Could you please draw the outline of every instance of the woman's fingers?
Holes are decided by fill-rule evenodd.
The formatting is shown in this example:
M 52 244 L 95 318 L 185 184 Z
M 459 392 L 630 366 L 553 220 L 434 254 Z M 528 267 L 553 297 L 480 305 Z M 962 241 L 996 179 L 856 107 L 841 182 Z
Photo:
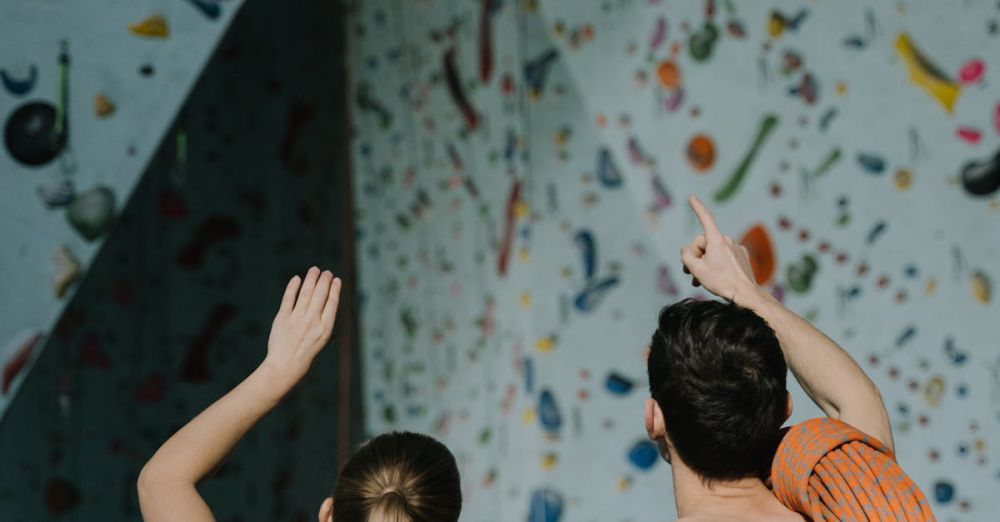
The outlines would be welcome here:
M 321 317 L 324 324 L 331 328 L 334 324 L 336 315 L 339 305 L 339 301 L 342 284 L 342 280 L 339 278 L 334 278 L 331 286 L 330 291 L 324 306 Z
M 314 266 L 308 270 L 299 292 L 299 296 L 296 304 L 295 311 L 300 312 L 304 312 L 308 307 L 313 292 L 320 274 L 320 270 Z
M 287 285 L 279 308 L 278 315 L 281 316 L 288 316 L 294 308 L 296 299 L 296 295 L 300 287 L 302 279 L 297 275 L 290 279 Z
M 329 295 L 333 277 L 332 273 L 328 271 L 323 271 L 319 278 L 310 300 L 307 311 L 308 318 L 319 318 Z

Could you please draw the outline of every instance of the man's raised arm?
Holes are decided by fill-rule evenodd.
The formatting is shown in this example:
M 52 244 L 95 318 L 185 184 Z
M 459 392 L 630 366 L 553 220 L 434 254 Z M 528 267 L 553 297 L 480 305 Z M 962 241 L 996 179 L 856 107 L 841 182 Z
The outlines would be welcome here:
M 894 452 L 894 445 L 888 415 L 878 388 L 846 351 L 809 323 L 784 306 L 756 284 L 745 248 L 720 232 L 711 213 L 697 198 L 692 197 L 690 202 L 705 232 L 681 250 L 681 255 L 686 271 L 692 274 L 696 285 L 700 284 L 714 294 L 753 311 L 765 320 L 775 331 L 788 366 L 809 397 L 829 416 L 843 421 L 884 443 Z

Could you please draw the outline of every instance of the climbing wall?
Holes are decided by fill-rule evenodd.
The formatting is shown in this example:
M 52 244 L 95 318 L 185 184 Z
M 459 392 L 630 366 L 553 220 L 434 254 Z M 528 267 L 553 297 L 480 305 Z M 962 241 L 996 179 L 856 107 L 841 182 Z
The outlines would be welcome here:
M 248 2 L 240 11 L 142 175 L 98 254 L 94 257 L 0 425 L 0 520 L 5 522 L 64 521 L 140 521 L 135 484 L 141 467 L 173 432 L 247 376 L 264 358 L 271 320 L 288 277 L 316 263 L 352 281 L 347 164 L 346 69 L 341 6 L 325 0 L 298 1 L 295 9 L 265 1 Z M 341 308 L 333 342 L 320 354 L 309 376 L 246 437 L 199 488 L 219 521 L 309 521 L 333 486 L 340 451 L 347 453 L 360 434 L 360 402 L 351 354 L 352 307 Z
M 1000 358 L 995 290 L 999 267 L 1000 99 L 997 95 L 1000 6 L 995 2 L 756 2 L 668 0 L 419 2 L 379 0 L 357 3 L 354 32 L 354 159 L 367 424 L 371 432 L 402 428 L 428 431 L 444 439 L 458 455 L 466 493 L 466 520 L 663 520 L 673 515 L 668 468 L 644 438 L 642 407 L 646 383 L 642 353 L 661 305 L 700 293 L 686 284 L 676 252 L 698 229 L 682 200 L 696 193 L 714 209 L 725 230 L 748 246 L 761 284 L 845 346 L 880 386 L 893 423 L 899 460 L 928 494 L 941 520 L 988 520 L 1000 507 L 995 492 L 1000 483 L 996 441 L 1000 419 Z M 794 422 L 820 414 L 796 385 Z
M 4 145 L 0 149 L 0 224 L 6 248 L 0 259 L 0 363 L 3 369 L 0 403 L 0 419 L 37 356 L 42 351 L 54 323 L 74 291 L 74 284 L 88 267 L 144 169 L 242 0 L 204 0 L 121 2 L 102 0 L 84 5 L 61 2 L 0 2 L 0 42 L 0 122 Z

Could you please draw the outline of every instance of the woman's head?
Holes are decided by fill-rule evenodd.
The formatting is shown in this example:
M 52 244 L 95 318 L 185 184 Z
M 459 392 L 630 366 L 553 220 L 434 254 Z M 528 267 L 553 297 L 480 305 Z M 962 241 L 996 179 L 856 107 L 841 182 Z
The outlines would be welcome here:
M 461 508 L 461 493 L 459 472 L 453 455 L 443 444 L 429 436 L 407 432 L 394 432 L 377 436 L 360 448 L 342 470 L 333 492 L 336 502 L 333 518 L 334 522 L 444 522 L 457 521 Z

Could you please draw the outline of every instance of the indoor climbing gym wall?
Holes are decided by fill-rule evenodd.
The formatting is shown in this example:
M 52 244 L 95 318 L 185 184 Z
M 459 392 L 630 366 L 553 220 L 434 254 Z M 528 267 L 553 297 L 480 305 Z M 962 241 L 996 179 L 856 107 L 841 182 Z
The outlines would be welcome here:
M 90 3 L 0 1 L 0 120 L 4 142 L 0 150 L 0 175 L 4 176 L 0 200 L 0 226 L 5 252 L 0 258 L 0 419 L 50 335 L 52 326 L 74 291 L 73 286 L 87 268 L 220 38 L 243 0 L 203 0 L 123 2 L 100 0 Z
M 316 263 L 350 279 L 347 146 L 346 66 L 340 6 L 325 0 L 299 1 L 294 8 L 258 0 L 244 4 L 175 120 L 155 132 L 167 136 L 153 151 L 149 169 L 125 173 L 125 141 L 108 140 L 103 146 L 109 171 L 91 171 L 79 149 L 74 183 L 80 188 L 113 182 L 120 216 L 73 293 L 55 326 L 27 322 L 52 333 L 0 424 L 0 520 L 7 522 L 65 521 L 74 522 L 141 520 L 135 486 L 141 467 L 173 432 L 238 383 L 263 360 L 271 322 L 288 277 Z M 360 436 L 360 392 L 352 392 L 350 345 L 351 306 L 341 308 L 334 340 L 315 362 L 312 373 L 236 447 L 223 464 L 199 488 L 220 522 L 313 521 L 320 502 L 331 491 L 341 454 Z M 2 303 L 10 304 L 8 278 L 36 269 L 28 264 L 39 248 L 38 277 L 25 283 L 24 303 L 51 296 L 48 241 L 67 241 L 83 264 L 83 244 L 61 210 L 36 210 L 35 185 L 60 172 L 4 170 L 4 186 L 24 187 L 23 208 L 48 218 L 0 233 L 7 241 L 32 241 L 15 261 L 2 254 L 5 268 Z M 82 89 L 70 103 L 88 103 L 78 125 L 102 133 L 119 118 L 130 120 L 137 133 L 144 125 L 123 77 L 120 90 L 109 90 L 118 110 L 107 120 L 93 120 L 83 82 L 75 82 L 86 61 L 73 55 L 71 89 Z M 185 27 L 221 23 L 206 19 L 187 2 L 171 2 L 172 39 Z M 108 75 L 132 73 L 126 59 Z M 168 61 L 156 61 L 157 75 L 141 81 L 155 81 Z M 217 4 L 224 11 L 237 5 L 228 0 Z M 129 45 L 170 45 L 168 40 Z M 3 372 L 5 387 L 12 371 Z
M 1000 305 L 992 294 L 1000 277 L 1000 94 L 1000 5 L 997 1 L 863 1 L 485 0 L 473 2 L 369 0 L 355 3 L 353 28 L 353 146 L 366 421 L 369 432 L 413 428 L 440 436 L 456 453 L 464 480 L 465 520 L 668 520 L 674 515 L 669 470 L 645 435 L 641 407 L 648 390 L 642 354 L 662 305 L 704 292 L 689 286 L 676 253 L 699 229 L 684 200 L 691 193 L 708 202 L 727 232 L 749 248 L 758 282 L 845 346 L 880 387 L 890 413 L 900 461 L 927 494 L 940 520 L 991 520 L 1000 509 L 1000 349 Z M 821 414 L 797 386 L 792 385 L 796 422 Z

